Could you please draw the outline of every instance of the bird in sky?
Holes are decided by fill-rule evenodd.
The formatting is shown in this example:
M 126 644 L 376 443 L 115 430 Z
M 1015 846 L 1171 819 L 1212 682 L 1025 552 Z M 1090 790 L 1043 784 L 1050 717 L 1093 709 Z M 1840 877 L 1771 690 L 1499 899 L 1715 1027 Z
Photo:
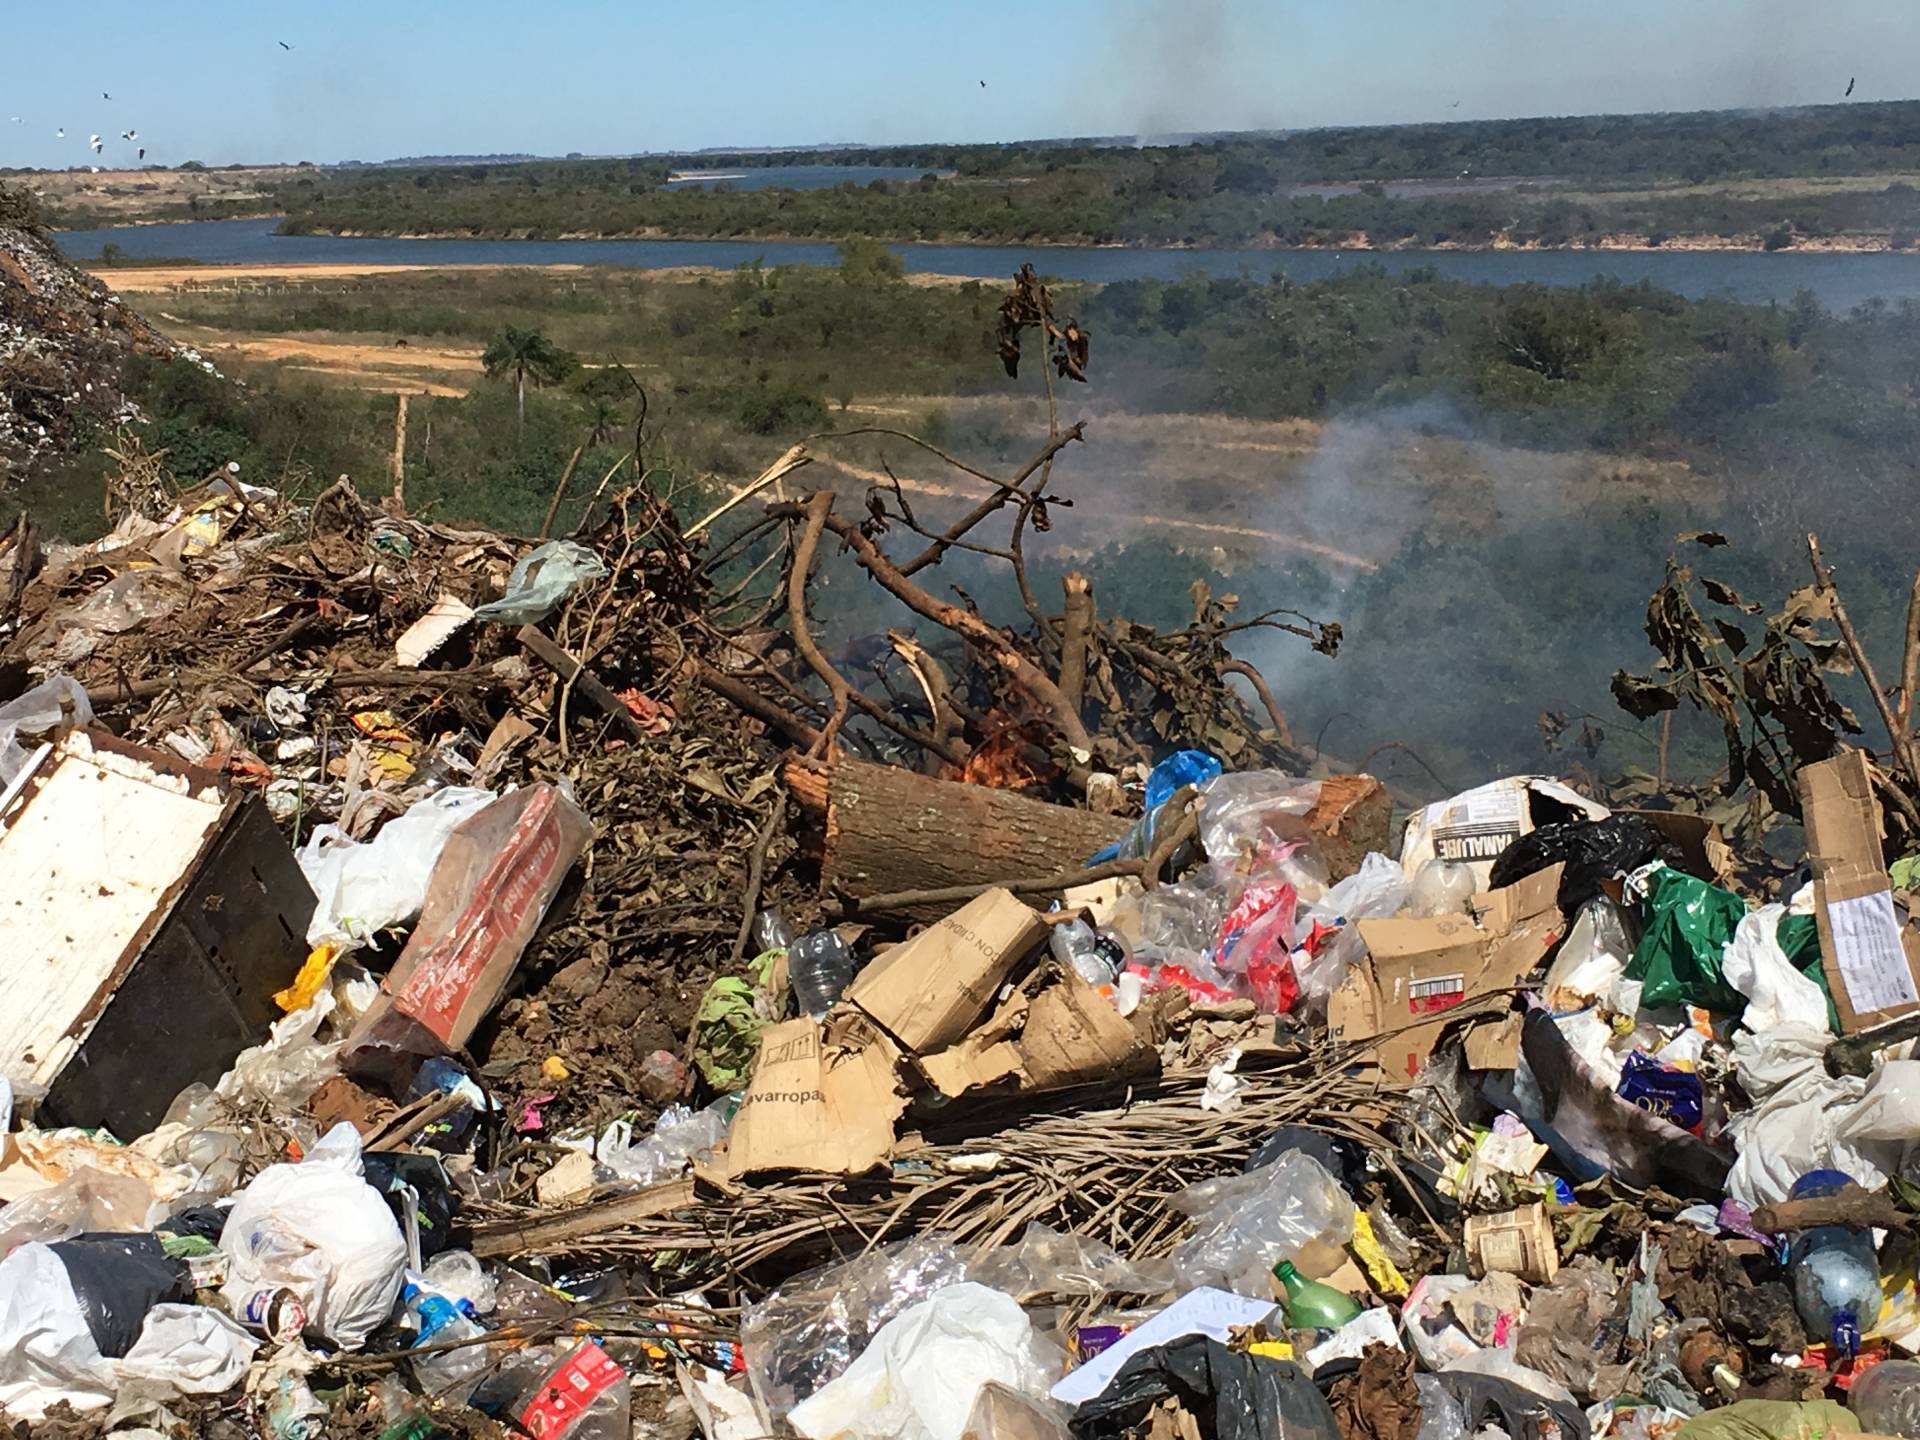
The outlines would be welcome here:
M 144 160 L 146 152 L 145 148 L 142 147 L 137 150 L 137 159 Z
M 1457 100 L 1451 104 L 1450 109 L 1458 109 L 1462 101 Z
M 284 41 L 278 41 L 278 43 L 283 50 L 291 51 L 295 48 L 293 46 Z
M 1843 98 L 1850 97 L 1854 90 L 1857 77 L 1850 77 L 1849 83 L 1844 94 Z
M 103 147 L 103 140 L 98 134 L 94 134 L 89 137 L 89 146 L 96 153 L 100 153 Z
M 979 81 L 979 83 L 981 88 L 987 88 L 987 82 L 983 79 Z
M 66 138 L 66 133 L 63 126 L 56 129 L 56 138 L 61 139 Z
M 112 97 L 110 93 L 103 91 L 103 101 L 111 101 Z
M 137 140 L 137 130 L 130 129 L 122 133 L 122 138 L 127 141 L 131 142 Z
M 23 122 L 22 117 L 18 116 L 11 116 L 11 123 L 19 124 Z

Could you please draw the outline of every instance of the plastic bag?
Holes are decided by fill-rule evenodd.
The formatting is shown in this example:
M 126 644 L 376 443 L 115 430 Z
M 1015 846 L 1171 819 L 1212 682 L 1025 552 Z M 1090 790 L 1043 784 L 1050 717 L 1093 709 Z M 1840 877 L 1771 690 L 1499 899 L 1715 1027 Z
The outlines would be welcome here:
M 1436 1376 L 1418 1373 L 1413 1379 L 1421 1402 L 1422 1422 L 1414 1440 L 1465 1440 L 1469 1433 L 1464 1409 Z
M 1741 1032 L 1733 1044 L 1735 1074 L 1753 1106 L 1731 1118 L 1727 1127 L 1739 1154 L 1727 1178 L 1726 1194 L 1750 1210 L 1762 1204 L 1786 1200 L 1795 1181 L 1810 1170 L 1843 1169 L 1869 1190 L 1883 1185 L 1900 1160 L 1903 1143 L 1851 1138 L 1843 1132 L 1846 1121 L 1868 1089 L 1867 1081 L 1855 1077 L 1833 1078 L 1826 1073 L 1822 1057 L 1832 1037 L 1825 1030 L 1787 1023 L 1763 1033 Z
M 1217 865 L 1231 866 L 1264 848 L 1310 837 L 1304 820 L 1319 800 L 1320 784 L 1272 769 L 1218 776 L 1203 787 L 1200 823 L 1201 842 L 1209 859 Z
M 339 1043 L 319 1041 L 317 1033 L 336 1007 L 331 991 L 321 990 L 308 1005 L 273 1023 L 266 1043 L 243 1050 L 215 1087 L 215 1095 L 236 1108 L 259 1104 L 279 1115 L 299 1109 L 326 1080 L 338 1073 Z
M 597 1161 L 621 1180 L 643 1188 L 679 1176 L 690 1162 L 714 1149 L 725 1140 L 736 1101 L 729 1095 L 697 1112 L 685 1106 L 671 1106 L 659 1117 L 654 1134 L 640 1143 L 598 1149 Z
M 608 572 L 598 554 L 571 541 L 559 540 L 544 543 L 522 558 L 512 567 L 504 595 L 498 600 L 476 607 L 473 613 L 477 620 L 516 625 L 534 624 L 545 618 L 579 583 L 604 577 Z
M 1855 1433 L 1859 1424 L 1841 1402 L 1823 1399 L 1801 1401 L 1745 1400 L 1704 1412 L 1689 1419 L 1675 1434 L 1674 1440 L 1826 1440 Z
M 1704 1007 L 1718 1014 L 1742 1013 L 1748 1000 L 1728 979 L 1723 969 L 1725 953 L 1748 911 L 1741 897 L 1667 866 L 1657 864 L 1633 876 L 1627 893 L 1644 896 L 1646 926 L 1626 976 L 1643 983 L 1641 1002 L 1647 1008 L 1687 1004 Z M 1809 946 L 1805 927 L 1796 926 L 1780 935 L 1785 957 L 1800 974 L 1826 992 L 1816 937 Z
M 1491 1348 L 1477 1351 L 1447 1365 L 1436 1378 L 1462 1406 L 1469 1426 L 1477 1433 L 1487 1423 L 1496 1423 L 1514 1440 L 1588 1440 L 1591 1431 L 1585 1413 L 1568 1389 L 1540 1372 L 1517 1363 L 1506 1350 Z
M 32 1242 L 51 1243 L 86 1232 L 131 1232 L 145 1228 L 156 1204 L 151 1188 L 136 1177 L 84 1168 L 57 1184 L 28 1193 L 0 1209 L 0 1255 L 18 1246 Z
M 1270 1296 L 1269 1270 L 1279 1259 L 1307 1259 L 1304 1268 L 1315 1274 L 1329 1268 L 1353 1233 L 1354 1203 L 1323 1165 L 1297 1150 L 1249 1173 L 1224 1177 L 1187 1188 L 1169 1198 L 1171 1207 L 1194 1220 L 1194 1234 L 1175 1248 L 1172 1256 L 1176 1286 L 1182 1293 L 1203 1286 L 1216 1286 L 1261 1299 Z
M 1798 917 L 1788 907 L 1771 903 L 1741 917 L 1722 957 L 1723 975 L 1728 984 L 1747 999 L 1741 1022 L 1751 1031 L 1766 1031 L 1788 1023 L 1838 1031 L 1838 1020 L 1819 963 L 1817 928 L 1789 923 Z M 1811 920 L 1811 888 L 1806 886 L 1794 902 L 1795 911 L 1806 901 L 1805 919 Z M 1796 945 L 1791 956 L 1784 947 L 1783 941 Z M 1809 955 L 1807 941 L 1810 932 L 1813 944 Z
M 83 726 L 92 723 L 93 711 L 84 688 L 69 675 L 55 674 L 0 708 L 0 785 L 10 785 L 29 758 L 29 751 L 20 744 L 21 736 L 40 737 L 64 725 Z
M 839 1377 L 885 1323 L 934 1292 L 965 1279 L 966 1264 L 960 1252 L 937 1233 L 924 1236 L 794 1277 L 744 1313 L 740 1335 L 749 1381 L 763 1411 L 776 1423 L 822 1386 Z
M 165 1383 L 185 1394 L 220 1394 L 230 1389 L 243 1378 L 260 1344 L 228 1316 L 210 1307 L 191 1304 L 159 1304 L 149 1311 L 136 1341 L 114 1368 L 119 1379 Z
M 975 1399 L 982 1386 L 996 1382 L 1035 1400 L 1044 1398 L 1065 1357 L 1040 1340 L 1023 1310 L 1011 1297 L 978 1284 L 965 1282 L 943 1288 L 889 1320 L 847 1370 L 793 1409 L 786 1418 L 795 1431 L 816 1440 L 960 1440 Z
M 0 1260 L 0 1413 L 28 1420 L 40 1419 L 48 1407 L 63 1401 L 80 1411 L 106 1406 L 117 1388 L 108 1364 L 97 1347 L 64 1265 L 49 1246 L 26 1243 Z
M 1323 1014 L 1328 996 L 1343 983 L 1350 968 L 1367 954 L 1355 923 L 1362 919 L 1389 918 L 1399 914 L 1408 904 L 1411 887 L 1398 863 L 1379 853 L 1368 853 L 1356 872 L 1335 884 L 1299 917 L 1295 928 L 1310 935 L 1319 926 L 1338 932 L 1322 941 L 1307 961 L 1296 961 L 1296 976 L 1308 1013 Z
M 1606 1332 L 1604 1325 L 1618 1303 L 1620 1285 L 1598 1262 L 1579 1256 L 1560 1270 L 1550 1286 L 1536 1286 L 1529 1297 L 1525 1318 L 1519 1328 L 1514 1358 L 1579 1394 L 1590 1394 L 1600 1367 L 1617 1357 L 1598 1348 Z
M 424 901 L 432 871 L 454 827 L 498 797 L 484 789 L 447 787 L 421 800 L 385 824 L 370 842 L 357 842 L 337 825 L 319 826 L 298 854 L 300 868 L 315 892 L 316 904 L 306 935 L 309 946 L 331 943 L 343 950 L 368 942 L 377 932 L 415 917 Z
M 1167 1260 L 1128 1261 L 1103 1242 L 1075 1234 L 1063 1234 L 1037 1221 L 1031 1222 L 1017 1243 L 995 1249 L 968 1268 L 968 1278 L 1023 1300 L 1041 1295 L 1095 1297 L 1111 1294 L 1158 1295 L 1172 1287 L 1172 1270 Z
M 1675 865 L 1683 857 L 1652 822 L 1639 815 L 1615 814 L 1599 820 L 1574 820 L 1544 824 L 1512 843 L 1493 863 L 1488 888 L 1500 889 L 1556 864 L 1565 865 L 1558 890 L 1559 909 L 1570 914 L 1603 892 L 1602 882 L 1633 873 L 1656 859 Z
M 1032 1398 L 998 1382 L 987 1382 L 977 1393 L 963 1432 L 971 1440 L 1071 1440 L 1059 1406 L 1048 1400 Z
M 138 1339 L 146 1314 L 162 1301 L 191 1299 L 185 1267 L 167 1256 L 159 1240 L 151 1234 L 95 1234 L 80 1236 L 47 1246 L 65 1267 L 73 1293 L 101 1356 L 123 1357 Z
M 1634 953 L 1619 906 L 1602 894 L 1586 902 L 1578 911 L 1564 941 L 1545 977 L 1543 991 L 1556 1008 L 1563 1008 L 1555 997 L 1564 996 L 1579 1002 L 1607 999 L 1624 975 Z
M 1413 1349 L 1425 1366 L 1435 1371 L 1481 1347 L 1456 1320 L 1449 1306 L 1453 1297 L 1475 1287 L 1476 1282 L 1465 1275 L 1435 1272 L 1416 1281 L 1401 1310 L 1402 1326 Z
M 595 1340 L 578 1342 L 537 1380 L 514 1411 L 521 1430 L 542 1440 L 630 1440 L 631 1385 L 626 1374 Z
M 263 1325 L 260 1299 L 288 1289 L 304 1312 L 306 1328 L 344 1349 L 356 1349 L 390 1315 L 402 1284 L 408 1250 L 386 1201 L 363 1180 L 359 1135 L 344 1121 L 328 1133 L 300 1164 L 278 1164 L 264 1169 L 236 1199 L 219 1240 L 230 1270 L 221 1292 L 232 1314 Z
M 1151 1407 L 1170 1395 L 1200 1421 L 1201 1433 L 1223 1440 L 1341 1440 L 1338 1425 L 1329 1404 L 1296 1365 L 1259 1355 L 1238 1353 L 1212 1338 L 1193 1334 L 1132 1356 L 1103 1392 L 1077 1409 L 1069 1427 L 1078 1440 L 1115 1440 L 1138 1432 Z
M 1218 759 L 1203 751 L 1185 750 L 1173 753 L 1157 763 L 1149 773 L 1143 799 L 1143 815 L 1120 840 L 1100 850 L 1088 859 L 1089 866 L 1123 858 L 1141 858 L 1150 853 L 1161 807 L 1186 785 L 1202 786 L 1222 774 L 1222 765 Z

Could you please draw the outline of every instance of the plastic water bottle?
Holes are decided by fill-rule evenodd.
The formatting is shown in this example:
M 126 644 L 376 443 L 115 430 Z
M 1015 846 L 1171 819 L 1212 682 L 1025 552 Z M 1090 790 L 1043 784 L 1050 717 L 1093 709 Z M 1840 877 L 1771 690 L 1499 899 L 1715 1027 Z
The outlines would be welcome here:
M 475 1340 L 487 1333 L 470 1312 L 470 1302 L 457 1302 L 409 1280 L 401 1293 L 405 1309 L 417 1332 L 412 1348 L 440 1345 L 454 1341 Z M 471 1343 L 460 1348 L 415 1356 L 412 1362 L 420 1387 L 436 1397 L 462 1404 L 488 1366 L 487 1346 Z
M 1050 950 L 1060 964 L 1071 968 L 1083 979 L 1096 988 L 1113 984 L 1125 966 L 1127 958 L 1125 948 L 1116 938 L 1094 929 L 1083 921 L 1075 920 L 1053 927 L 1049 940 Z
M 1789 1248 L 1787 1266 L 1796 1307 L 1813 1340 L 1829 1339 L 1838 1354 L 1853 1355 L 1859 1350 L 1861 1330 L 1871 1328 L 1878 1319 L 1882 1301 L 1881 1277 L 1871 1232 L 1840 1226 L 1817 1226 L 1796 1234 Z M 1843 1172 L 1828 1169 L 1809 1172 L 1795 1182 L 1789 1197 L 1796 1200 L 1835 1194 L 1852 1180 Z
M 794 942 L 788 949 L 789 979 L 800 1013 L 818 1020 L 836 1003 L 852 980 L 854 969 L 852 953 L 845 941 L 832 928 L 812 931 Z

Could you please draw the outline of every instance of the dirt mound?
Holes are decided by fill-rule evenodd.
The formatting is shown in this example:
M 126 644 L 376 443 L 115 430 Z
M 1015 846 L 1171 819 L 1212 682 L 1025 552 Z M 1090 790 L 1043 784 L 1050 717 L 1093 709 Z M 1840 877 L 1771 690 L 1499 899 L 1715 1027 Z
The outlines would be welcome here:
M 21 478 L 80 445 L 87 435 L 137 417 L 137 409 L 125 394 L 127 360 L 133 353 L 174 354 L 176 348 L 119 301 L 104 285 L 68 263 L 12 195 L 0 188 L 0 480 Z

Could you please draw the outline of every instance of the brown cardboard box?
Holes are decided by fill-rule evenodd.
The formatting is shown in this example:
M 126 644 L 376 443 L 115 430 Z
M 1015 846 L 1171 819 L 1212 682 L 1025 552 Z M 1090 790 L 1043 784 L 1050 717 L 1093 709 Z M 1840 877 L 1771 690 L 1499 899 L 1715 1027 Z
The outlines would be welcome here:
M 886 951 L 861 972 L 844 996 L 910 1051 L 925 1055 L 953 1045 L 980 1019 L 1015 966 L 1044 939 L 1048 929 L 1037 913 L 1003 888 L 988 891 L 910 939 Z
M 1816 915 L 1823 965 L 1843 1033 L 1852 1033 L 1920 1010 L 1920 939 L 1895 901 L 1883 858 L 1880 808 L 1872 790 L 1870 765 L 1864 752 L 1851 751 L 1835 759 L 1802 767 L 1799 778 L 1808 851 L 1814 877 Z
M 894 1124 L 907 1103 L 898 1085 L 899 1053 L 888 1040 L 870 1027 L 835 1021 L 830 1027 L 804 1017 L 765 1028 L 753 1077 L 729 1132 L 727 1170 L 732 1177 L 769 1170 L 800 1170 L 834 1174 L 860 1174 L 886 1161 L 894 1146 Z
M 1518 1031 L 1503 1023 L 1512 989 L 1533 971 L 1566 928 L 1555 899 L 1564 866 L 1555 865 L 1502 889 L 1475 897 L 1477 924 L 1467 916 L 1362 920 L 1357 929 L 1369 953 L 1328 1000 L 1330 1038 L 1349 1041 L 1383 1037 L 1369 1055 L 1392 1081 L 1414 1078 L 1447 1025 L 1476 1014 L 1488 1017 L 1487 1033 L 1470 1032 L 1467 1058 L 1478 1068 L 1508 1068 L 1518 1061 Z
M 1004 1002 L 989 1019 L 956 1045 L 918 1060 L 919 1068 L 941 1093 L 952 1099 L 996 1084 L 1033 1092 L 1118 1076 L 1157 1069 L 1157 1054 L 1140 1030 L 1116 1012 L 1111 1003 L 1071 970 L 1046 970 Z
M 1502 778 L 1416 811 L 1407 823 L 1400 853 L 1402 868 L 1410 881 L 1426 861 L 1436 858 L 1470 866 L 1482 891 L 1487 888 L 1494 862 L 1508 847 L 1542 824 L 1571 819 L 1605 819 L 1610 811 L 1546 776 Z

